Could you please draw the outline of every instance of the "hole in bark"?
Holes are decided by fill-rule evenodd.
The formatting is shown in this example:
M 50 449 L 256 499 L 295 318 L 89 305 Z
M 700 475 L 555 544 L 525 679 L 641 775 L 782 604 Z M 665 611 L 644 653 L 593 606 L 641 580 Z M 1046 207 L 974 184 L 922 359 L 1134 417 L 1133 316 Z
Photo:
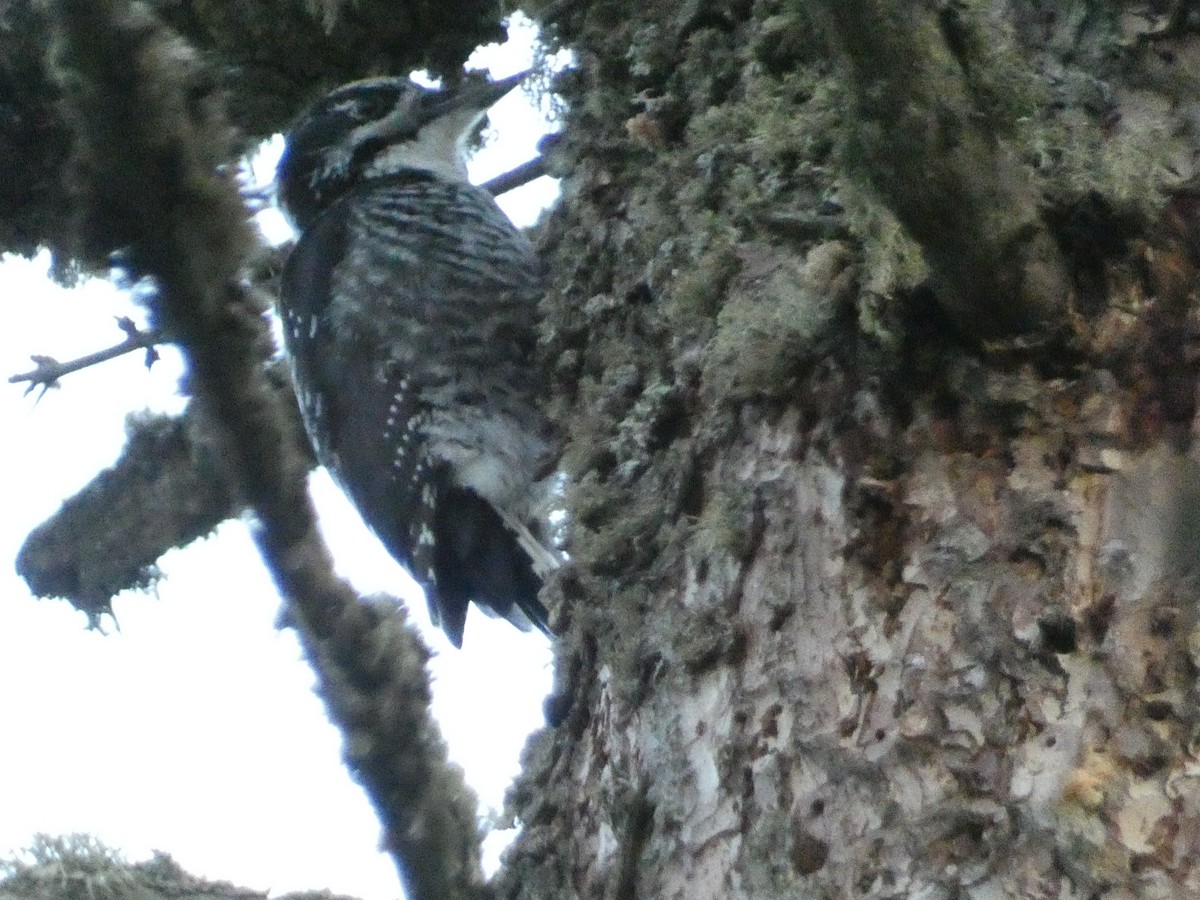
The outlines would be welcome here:
M 1115 606 L 1115 596 L 1111 594 L 1105 594 L 1088 609 L 1083 622 L 1094 642 L 1098 644 L 1102 643 L 1111 624 Z
M 1169 761 L 1165 755 L 1157 754 L 1153 754 L 1140 759 L 1136 760 L 1131 764 L 1131 768 L 1135 775 L 1143 779 L 1151 777 L 1163 769 Z
M 1043 644 L 1052 652 L 1058 654 L 1068 654 L 1077 651 L 1077 628 L 1074 619 L 1063 610 L 1055 610 L 1048 613 L 1039 620 L 1038 624 Z
M 675 397 L 666 400 L 656 419 L 651 425 L 647 438 L 647 452 L 654 452 L 667 446 L 676 440 L 690 436 L 691 422 L 681 398 Z M 703 506 L 703 493 L 699 473 L 694 470 L 687 482 L 683 485 L 681 506 L 688 515 L 698 515 Z
M 820 870 L 824 865 L 828 857 L 828 846 L 822 841 L 807 832 L 800 832 L 796 837 L 794 842 L 792 858 L 793 866 L 800 875 L 810 875 Z
M 1145 705 L 1146 716 L 1155 721 L 1162 721 L 1171 717 L 1173 711 L 1172 706 L 1168 701 L 1160 700 L 1150 700 Z
M 648 284 L 644 281 L 639 281 L 630 288 L 626 295 L 626 301 L 631 304 L 638 305 L 647 305 L 653 303 L 654 299 L 654 295 Z
M 815 799 L 810 806 L 810 814 L 813 816 L 819 816 L 823 814 L 825 810 L 825 803 L 823 799 Z
M 1021 547 L 1012 551 L 1009 556 L 1009 561 L 1017 565 L 1023 565 L 1033 569 L 1036 576 L 1044 576 L 1047 571 L 1046 561 L 1044 557 L 1027 547 Z
M 1152 634 L 1158 637 L 1169 638 L 1174 634 L 1176 628 L 1173 615 L 1169 612 L 1165 611 L 1155 616 L 1151 623 L 1150 630 Z
M 1148 662 L 1145 671 L 1143 683 L 1143 690 L 1149 694 L 1157 694 L 1167 689 L 1167 683 L 1162 660 L 1153 660 Z
M 795 605 L 791 603 L 786 603 L 779 606 L 773 610 L 769 623 L 769 627 L 772 632 L 779 632 L 794 613 L 795 611 Z
M 764 737 L 771 738 L 776 738 L 779 734 L 778 720 L 782 710 L 782 705 L 777 703 L 771 705 L 765 712 L 762 720 L 761 731 Z
M 1157 859 L 1153 854 L 1135 854 L 1130 859 L 1129 865 L 1131 874 L 1137 875 L 1146 872 L 1152 871 L 1159 868 L 1160 864 Z
M 1070 262 L 1076 297 L 1075 302 L 1080 313 L 1085 316 L 1098 315 L 1104 307 L 1109 291 L 1109 277 L 1106 267 L 1107 261 L 1126 254 L 1130 240 L 1138 233 L 1136 220 L 1133 216 L 1119 212 L 1099 192 L 1093 191 L 1078 200 L 1047 212 L 1046 221 L 1064 255 Z

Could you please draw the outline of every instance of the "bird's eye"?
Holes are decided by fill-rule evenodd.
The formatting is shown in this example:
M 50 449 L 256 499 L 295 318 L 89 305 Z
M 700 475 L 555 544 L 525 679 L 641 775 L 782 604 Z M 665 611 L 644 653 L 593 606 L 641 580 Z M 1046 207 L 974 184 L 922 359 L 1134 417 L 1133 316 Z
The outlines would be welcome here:
M 334 116 L 343 117 L 358 122 L 369 122 L 383 117 L 391 111 L 396 97 L 389 92 L 374 90 L 369 92 L 363 91 L 339 99 L 328 108 Z
M 361 105 L 359 98 L 355 97 L 343 97 L 330 104 L 328 108 L 329 113 L 356 118 L 359 116 L 359 112 Z

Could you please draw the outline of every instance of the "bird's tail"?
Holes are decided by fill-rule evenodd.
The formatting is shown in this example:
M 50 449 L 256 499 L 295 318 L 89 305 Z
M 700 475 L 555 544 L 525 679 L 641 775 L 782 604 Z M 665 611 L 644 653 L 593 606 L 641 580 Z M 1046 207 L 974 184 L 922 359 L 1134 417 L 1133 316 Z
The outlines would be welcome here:
M 549 635 L 548 612 L 538 596 L 544 574 L 559 564 L 548 550 L 534 539 L 528 528 L 511 529 L 506 519 L 486 501 L 470 490 L 445 481 L 441 482 L 434 526 L 434 552 L 436 584 L 425 586 L 431 614 L 455 646 L 460 646 L 468 603 L 474 602 L 486 613 L 504 618 L 523 629 L 534 627 Z

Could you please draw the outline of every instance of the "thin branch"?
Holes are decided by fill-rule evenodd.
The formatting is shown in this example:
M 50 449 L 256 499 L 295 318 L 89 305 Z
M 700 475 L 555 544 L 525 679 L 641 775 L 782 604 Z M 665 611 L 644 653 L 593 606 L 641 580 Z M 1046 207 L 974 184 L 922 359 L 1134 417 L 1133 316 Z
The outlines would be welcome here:
M 58 380 L 64 376 L 141 349 L 147 350 L 145 364 L 148 369 L 160 358 L 155 345 L 162 342 L 161 332 L 152 329 L 141 332 L 129 317 L 117 317 L 117 324 L 127 336 L 121 343 L 67 362 L 60 362 L 52 357 L 44 355 L 32 355 L 31 359 L 36 364 L 36 368 L 28 372 L 10 376 L 9 383 L 18 384 L 24 382 L 29 382 L 25 392 L 26 396 L 40 386 L 43 391 L 58 387 Z
M 548 174 L 544 157 L 538 156 L 488 181 L 481 185 L 482 189 L 496 196 L 523 186 L 544 175 Z

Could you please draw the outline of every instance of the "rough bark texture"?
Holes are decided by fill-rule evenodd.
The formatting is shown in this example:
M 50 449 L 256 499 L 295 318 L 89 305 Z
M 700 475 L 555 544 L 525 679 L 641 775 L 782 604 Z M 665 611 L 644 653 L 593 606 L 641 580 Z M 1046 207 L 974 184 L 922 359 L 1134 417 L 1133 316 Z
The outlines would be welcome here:
M 1200 797 L 1194 762 L 1197 696 L 1195 555 L 1200 466 L 1193 444 L 1197 348 L 1194 172 L 1197 59 L 1191 19 L 1134 4 L 861 2 L 852 21 L 830 3 L 540 4 L 549 36 L 579 52 L 580 70 L 565 79 L 564 203 L 543 230 L 544 247 L 562 290 L 548 302 L 547 346 L 569 423 L 574 568 L 558 582 L 562 727 L 534 738 L 510 806 L 525 828 L 496 884 L 501 897 L 1194 897 Z M 915 71 L 864 73 L 855 45 L 881 46 Z

